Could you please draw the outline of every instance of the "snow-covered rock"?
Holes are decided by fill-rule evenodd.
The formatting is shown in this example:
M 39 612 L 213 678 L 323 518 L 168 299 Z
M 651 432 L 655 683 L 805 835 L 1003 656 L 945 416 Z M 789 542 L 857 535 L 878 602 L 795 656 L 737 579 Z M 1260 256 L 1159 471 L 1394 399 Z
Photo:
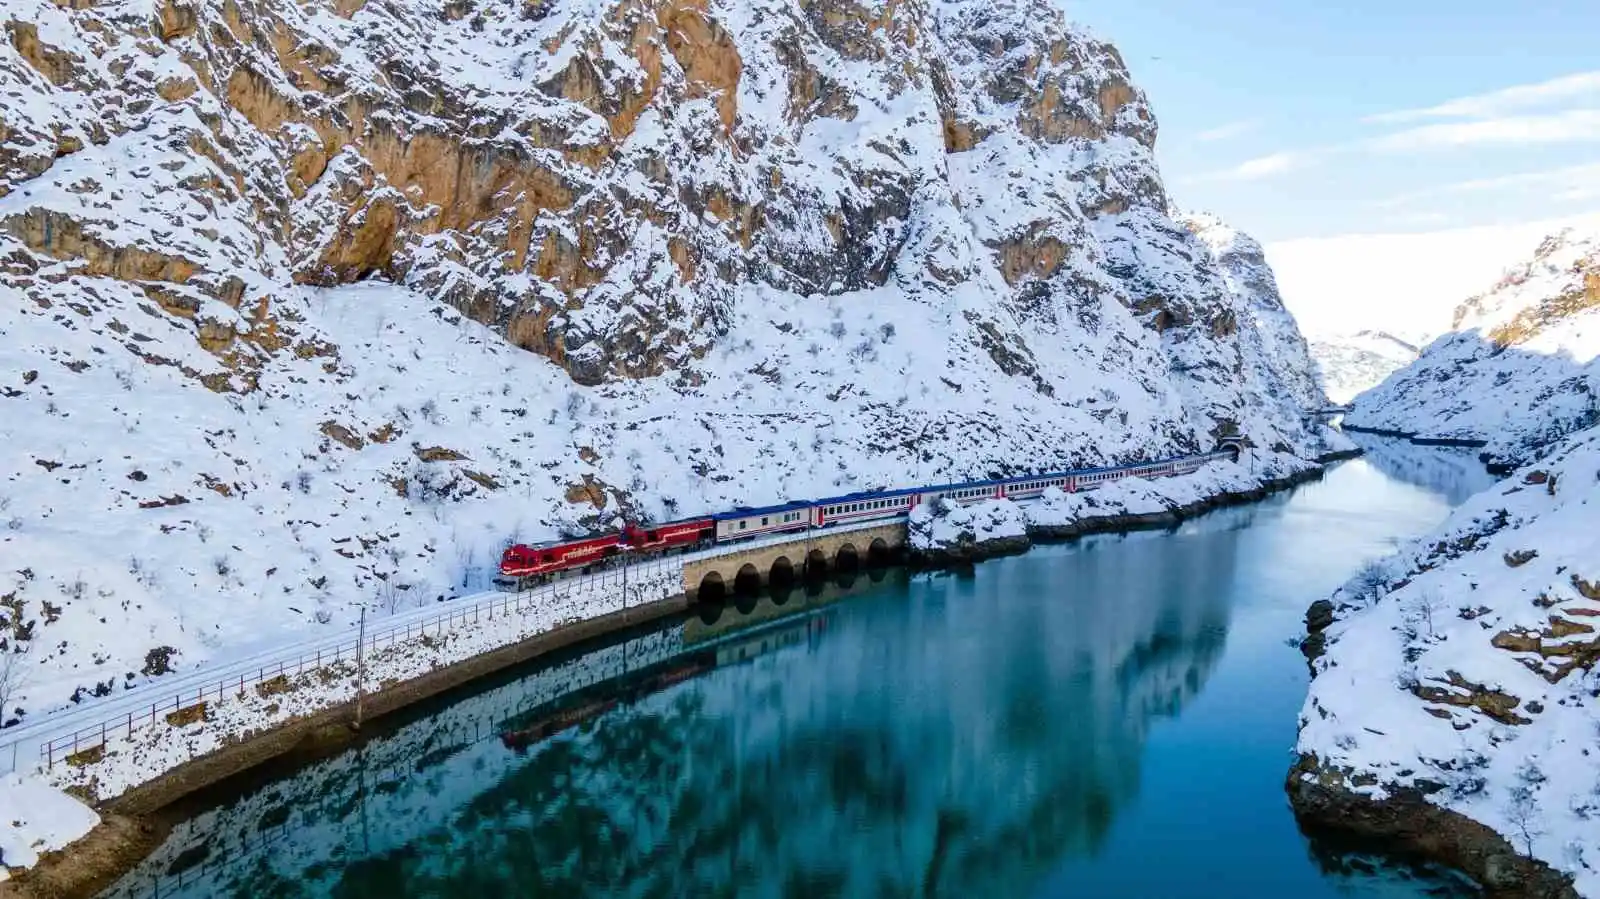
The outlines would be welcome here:
M 1511 883 L 1542 876 L 1516 862 L 1513 853 L 1530 856 L 1573 879 L 1581 895 L 1600 896 L 1600 672 L 1600 429 L 1590 429 L 1557 442 L 1541 460 L 1470 499 L 1436 532 L 1367 569 L 1308 615 L 1314 677 L 1302 714 L 1298 748 L 1303 757 L 1289 784 L 1298 806 L 1320 822 L 1396 836 L 1432 834 L 1427 851 L 1459 865 L 1499 890 L 1516 884 L 1516 895 L 1563 895 L 1558 886 Z
M 958 563 L 1024 549 L 1032 539 L 1059 540 L 1094 533 L 1166 527 L 1226 503 L 1263 498 L 1268 487 L 1284 487 L 1315 474 L 1315 470 L 1291 465 L 1256 464 L 1248 455 L 1242 463 L 1216 462 L 1188 475 L 1155 479 L 1124 478 L 1089 491 L 1068 493 L 1052 486 L 1034 500 L 989 500 L 964 507 L 944 499 L 914 508 L 908 520 L 908 541 L 913 557 L 933 564 Z
M 33 866 L 41 853 L 59 849 L 89 832 L 101 820 L 94 811 L 75 799 L 34 778 L 25 778 L 15 773 L 0 775 L 0 880 L 7 879 L 7 868 L 24 868 Z
M 908 543 L 914 557 L 939 563 L 969 560 L 979 556 L 991 556 L 1028 549 L 1028 520 L 1019 504 L 1006 500 L 992 500 L 964 505 L 942 498 L 931 504 L 923 503 L 912 509 L 908 519 Z
M 504 543 L 792 498 L 1180 454 L 1237 433 L 1287 468 L 1326 452 L 1332 438 L 1300 415 L 1307 394 L 1291 321 L 1260 305 L 1261 267 L 1171 219 L 1154 157 L 1155 118 L 1114 48 L 1070 24 L 1050 0 L 467 3 L 460 0 L 112 0 L 88 5 L 16 0 L 0 13 L 12 38 L 0 53 L 0 554 L 0 637 L 27 652 L 8 707 L 38 712 L 290 636 L 481 587 Z
M 1353 426 L 1412 434 L 1422 437 L 1482 441 L 1491 464 L 1508 470 L 1537 457 L 1567 434 L 1600 422 L 1600 371 L 1593 362 L 1600 353 L 1600 232 L 1568 229 L 1543 241 L 1531 260 L 1508 271 L 1490 291 L 1466 301 L 1456 310 L 1451 332 L 1427 345 L 1419 359 L 1357 398 L 1345 423 Z
M 1418 347 L 1383 331 L 1364 330 L 1353 334 L 1316 337 L 1309 341 L 1310 353 L 1325 386 L 1329 400 L 1340 405 L 1348 403 L 1358 395 L 1381 383 L 1393 373 L 1416 360 L 1420 351 Z

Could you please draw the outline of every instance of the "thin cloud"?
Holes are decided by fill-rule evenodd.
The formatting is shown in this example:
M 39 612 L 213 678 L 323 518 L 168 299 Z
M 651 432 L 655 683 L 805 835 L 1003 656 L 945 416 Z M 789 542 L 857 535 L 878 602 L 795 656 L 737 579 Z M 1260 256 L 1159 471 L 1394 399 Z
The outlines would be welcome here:
M 1244 120 L 1229 123 L 1203 131 L 1196 135 L 1195 139 L 1202 142 L 1213 142 L 1233 139 L 1255 130 L 1259 124 L 1256 120 Z
M 1364 147 L 1379 152 L 1408 152 L 1444 148 L 1472 146 L 1523 146 L 1543 144 L 1600 142 L 1600 109 L 1577 109 L 1546 115 L 1513 116 L 1486 120 L 1421 126 L 1364 141 Z
M 1593 183 L 1568 187 L 1557 191 L 1553 197 L 1553 201 L 1570 203 L 1577 202 L 1590 202 L 1600 199 L 1600 178 Z
M 1400 194 L 1375 202 L 1374 206 L 1387 209 L 1399 208 L 1420 201 L 1445 197 L 1478 194 L 1517 189 L 1557 188 L 1556 199 L 1566 201 L 1577 201 L 1600 195 L 1600 163 L 1589 163 L 1554 169 L 1467 180 Z
M 1230 168 L 1203 174 L 1192 180 L 1213 182 L 1222 181 L 1240 182 L 1260 180 L 1304 168 L 1313 161 L 1313 152 L 1288 152 L 1276 153 L 1251 159 Z
M 1563 76 L 1538 83 L 1515 86 L 1487 93 L 1457 98 L 1431 107 L 1395 111 L 1366 117 L 1363 121 L 1368 124 L 1399 124 L 1435 119 L 1490 119 L 1577 101 L 1600 99 L 1600 71 L 1590 71 Z

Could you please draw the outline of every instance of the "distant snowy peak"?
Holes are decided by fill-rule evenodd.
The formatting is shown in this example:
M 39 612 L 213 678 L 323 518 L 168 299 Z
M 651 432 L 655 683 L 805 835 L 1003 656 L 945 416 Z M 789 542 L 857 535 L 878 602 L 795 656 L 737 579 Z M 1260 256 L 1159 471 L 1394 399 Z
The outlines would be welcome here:
M 1568 229 L 1546 238 L 1528 261 L 1508 270 L 1492 289 L 1461 304 L 1454 316 L 1454 331 L 1432 342 L 1416 361 L 1357 399 L 1348 424 L 1424 435 L 1486 442 L 1491 464 L 1510 467 L 1537 457 L 1564 435 L 1600 423 L 1600 374 L 1594 361 L 1600 354 L 1600 231 Z
M 1329 399 L 1338 404 L 1348 403 L 1361 393 L 1379 384 L 1391 374 L 1414 361 L 1421 352 L 1418 347 L 1400 338 L 1382 331 L 1367 330 L 1348 335 L 1331 335 L 1310 339 L 1310 352 L 1321 376 Z
M 1261 245 L 1251 236 L 1234 228 L 1214 213 L 1206 212 L 1175 212 L 1174 216 L 1184 223 L 1193 234 L 1206 246 L 1213 256 L 1220 257 L 1233 255 L 1264 258 L 1264 251 Z

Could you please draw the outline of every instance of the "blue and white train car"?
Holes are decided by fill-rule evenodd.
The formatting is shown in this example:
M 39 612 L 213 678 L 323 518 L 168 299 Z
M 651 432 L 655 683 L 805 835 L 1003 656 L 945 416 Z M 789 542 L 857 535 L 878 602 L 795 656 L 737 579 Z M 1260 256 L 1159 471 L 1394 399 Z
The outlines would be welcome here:
M 724 542 L 804 529 L 813 526 L 813 503 L 806 501 L 793 501 L 785 504 L 756 508 L 740 508 L 711 516 L 715 523 L 715 539 L 719 542 Z

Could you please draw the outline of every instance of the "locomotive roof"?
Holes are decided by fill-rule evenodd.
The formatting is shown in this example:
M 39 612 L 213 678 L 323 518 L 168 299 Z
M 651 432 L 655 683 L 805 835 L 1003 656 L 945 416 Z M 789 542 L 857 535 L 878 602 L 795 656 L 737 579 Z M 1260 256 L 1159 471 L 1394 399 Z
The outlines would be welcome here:
M 619 532 L 602 532 L 583 536 L 550 540 L 535 543 L 519 544 L 529 549 L 537 550 L 568 546 L 576 544 L 608 539 L 615 539 L 621 536 Z

